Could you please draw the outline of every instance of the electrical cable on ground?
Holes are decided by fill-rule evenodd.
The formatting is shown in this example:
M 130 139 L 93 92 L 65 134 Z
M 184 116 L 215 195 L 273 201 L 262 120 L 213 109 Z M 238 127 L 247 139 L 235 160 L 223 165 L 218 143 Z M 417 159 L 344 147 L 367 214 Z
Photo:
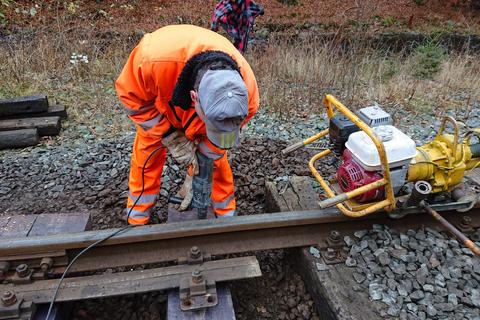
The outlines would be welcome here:
M 143 194 L 145 185 L 144 184 L 145 180 L 144 179 L 145 168 L 148 162 L 153 155 L 160 149 L 164 148 L 164 145 L 153 150 L 147 158 L 144 163 L 142 167 L 142 171 L 141 175 L 142 179 L 142 188 L 140 194 L 137 198 L 127 214 L 126 221 L 127 225 L 122 228 L 117 230 L 111 234 L 104 238 L 100 239 L 93 243 L 88 246 L 78 253 L 67 266 L 60 279 L 56 287 L 49 306 L 47 314 L 44 320 L 49 320 L 53 307 L 61 285 L 70 268 L 81 255 L 88 251 L 92 248 L 105 241 L 127 230 L 138 225 L 129 225 L 128 222 L 131 213 L 133 209 Z

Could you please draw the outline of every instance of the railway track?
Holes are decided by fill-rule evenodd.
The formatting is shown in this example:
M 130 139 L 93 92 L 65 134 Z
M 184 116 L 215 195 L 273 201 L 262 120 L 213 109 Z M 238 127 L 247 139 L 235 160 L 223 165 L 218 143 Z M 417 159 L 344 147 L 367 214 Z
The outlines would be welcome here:
M 327 262 L 338 263 L 345 259 L 343 237 L 373 224 L 381 224 L 400 230 L 420 227 L 441 227 L 436 221 L 419 208 L 409 208 L 405 217 L 401 219 L 392 219 L 384 212 L 353 220 L 332 209 L 286 212 L 245 216 L 214 220 L 190 221 L 130 228 L 105 241 L 79 257 L 62 284 L 55 301 L 62 302 L 179 288 L 181 305 L 184 310 L 192 310 L 216 304 L 215 283 L 262 276 L 256 256 L 246 256 L 235 258 L 223 258 L 229 254 L 251 252 L 255 251 L 316 245 Z M 97 231 L 6 239 L 0 243 L 0 291 L 3 295 L 3 304 L 0 308 L 0 319 L 27 318 L 33 314 L 36 305 L 48 303 L 52 300 L 58 280 L 71 260 L 81 250 L 116 231 L 115 228 Z M 456 204 L 431 206 L 461 230 L 467 231 L 480 227 L 480 208 L 475 208 L 464 214 L 454 211 L 469 204 L 455 203 Z M 132 271 L 122 271 L 106 274 L 100 271 L 107 269 L 119 270 L 126 266 Z M 135 271 L 137 266 L 143 267 Z

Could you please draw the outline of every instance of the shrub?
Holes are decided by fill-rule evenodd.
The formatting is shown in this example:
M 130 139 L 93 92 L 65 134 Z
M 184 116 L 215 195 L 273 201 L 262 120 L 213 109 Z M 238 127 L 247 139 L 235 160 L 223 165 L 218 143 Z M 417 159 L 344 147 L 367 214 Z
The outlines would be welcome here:
M 276 0 L 279 2 L 286 5 L 293 6 L 294 6 L 299 4 L 299 0 Z
M 425 44 L 419 45 L 414 51 L 411 57 L 412 69 L 413 75 L 418 78 L 431 78 L 441 69 L 441 65 L 445 57 L 446 52 L 444 48 L 440 45 L 432 41 L 430 41 Z

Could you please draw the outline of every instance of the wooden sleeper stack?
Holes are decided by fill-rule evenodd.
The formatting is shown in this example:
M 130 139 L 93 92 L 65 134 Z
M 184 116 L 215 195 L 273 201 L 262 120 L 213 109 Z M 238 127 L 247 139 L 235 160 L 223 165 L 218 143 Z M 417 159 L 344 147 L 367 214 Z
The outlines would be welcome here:
M 40 95 L 38 96 L 32 96 L 10 99 L 0 100 L 0 149 L 15 148 L 21 148 L 38 144 L 40 136 L 49 136 L 56 135 L 60 132 L 61 126 L 61 120 L 67 117 L 65 106 L 58 105 L 49 105 L 47 96 Z

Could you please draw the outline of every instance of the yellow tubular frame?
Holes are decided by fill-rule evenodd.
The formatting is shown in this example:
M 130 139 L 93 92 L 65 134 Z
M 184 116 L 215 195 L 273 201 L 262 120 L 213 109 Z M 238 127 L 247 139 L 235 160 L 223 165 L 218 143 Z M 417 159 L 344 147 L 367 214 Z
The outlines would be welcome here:
M 330 154 L 331 150 L 327 149 L 313 156 L 309 162 L 309 167 L 312 173 L 326 193 L 331 198 L 321 202 L 321 206 L 326 208 L 334 205 L 346 215 L 353 218 L 361 217 L 382 209 L 389 211 L 393 211 L 396 207 L 392 184 L 391 185 L 390 171 L 383 143 L 376 137 L 372 129 L 362 121 L 352 112 L 341 103 L 333 95 L 326 95 L 323 101 L 326 107 L 328 117 L 331 118 L 334 116 L 334 107 L 348 118 L 371 138 L 377 149 L 383 169 L 383 179 L 374 182 L 343 194 L 337 195 L 334 192 L 329 186 L 315 167 L 316 161 Z M 354 198 L 361 194 L 365 193 L 381 186 L 385 186 L 386 195 L 386 199 L 375 203 L 360 211 L 352 211 L 346 208 L 341 202 Z M 314 141 L 326 135 L 329 130 L 325 130 L 318 134 L 307 139 L 303 142 L 305 145 Z

